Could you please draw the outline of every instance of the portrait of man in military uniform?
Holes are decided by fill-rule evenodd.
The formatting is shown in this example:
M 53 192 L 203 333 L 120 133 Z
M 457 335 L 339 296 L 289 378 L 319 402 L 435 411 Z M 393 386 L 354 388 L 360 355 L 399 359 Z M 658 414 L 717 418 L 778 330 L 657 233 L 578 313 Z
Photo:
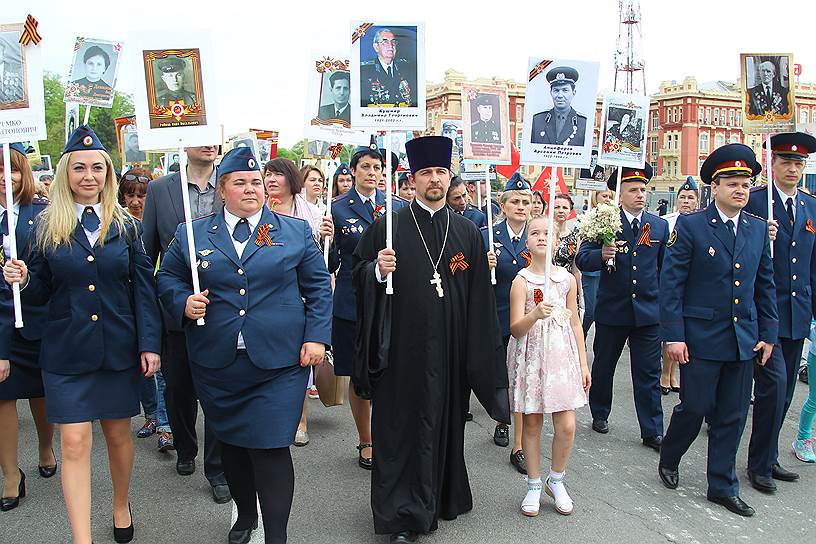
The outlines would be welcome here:
M 471 111 L 471 119 L 477 119 L 471 125 L 471 141 L 475 143 L 501 144 L 501 124 L 495 120 L 494 113 L 498 116 L 499 112 L 498 96 L 489 94 L 482 93 L 477 95 L 476 99 L 471 102 L 471 109 L 476 111 Z
M 155 92 L 157 105 L 166 107 L 171 101 L 182 102 L 189 107 L 196 103 L 196 94 L 192 82 L 188 80 L 187 73 L 192 74 L 191 60 L 172 55 L 166 57 L 153 60 Z M 155 75 L 161 76 L 155 79 Z
M 350 119 L 350 109 L 349 105 L 350 93 L 350 72 L 341 70 L 336 70 L 323 75 L 323 80 L 325 86 L 327 84 L 331 100 L 329 103 L 320 105 L 318 115 L 319 119 L 323 121 L 344 121 L 349 127 Z
M 361 44 L 360 55 L 360 101 L 362 107 L 416 107 L 418 103 L 415 27 L 372 27 L 366 34 L 373 32 L 373 38 L 370 51 Z M 413 30 L 414 38 L 410 37 Z
M 749 78 L 748 83 L 755 83 L 748 90 L 748 114 L 762 116 L 769 112 L 775 115 L 785 115 L 789 113 L 789 86 L 783 86 L 781 77 L 785 72 L 778 69 L 779 57 L 774 61 L 769 58 L 753 57 L 756 67 L 753 74 L 748 74 Z
M 576 83 L 580 76 L 576 69 L 566 66 L 559 66 L 548 70 L 546 78 L 550 85 L 550 93 L 553 104 L 553 108 L 535 114 L 532 121 L 531 144 L 551 144 L 567 146 L 584 146 L 587 117 L 573 109 L 572 104 L 576 94 Z
M 135 125 L 126 125 L 122 127 L 123 139 L 123 151 L 125 162 L 130 163 L 144 162 L 147 160 L 145 152 L 140 150 L 138 140 L 138 136 Z
M 20 35 L 19 30 L 6 30 L 0 27 L 0 109 L 12 109 L 28 107 L 27 95 L 25 81 L 23 49 L 18 42 Z

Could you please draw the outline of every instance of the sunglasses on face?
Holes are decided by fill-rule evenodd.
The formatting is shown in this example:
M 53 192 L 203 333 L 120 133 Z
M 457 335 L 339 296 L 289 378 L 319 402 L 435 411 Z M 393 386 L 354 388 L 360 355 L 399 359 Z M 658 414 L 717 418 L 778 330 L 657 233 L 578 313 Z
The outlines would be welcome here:
M 126 174 L 123 176 L 123 180 L 128 181 L 137 181 L 141 183 L 148 183 L 150 180 L 150 178 L 142 176 L 137 176 L 133 174 Z

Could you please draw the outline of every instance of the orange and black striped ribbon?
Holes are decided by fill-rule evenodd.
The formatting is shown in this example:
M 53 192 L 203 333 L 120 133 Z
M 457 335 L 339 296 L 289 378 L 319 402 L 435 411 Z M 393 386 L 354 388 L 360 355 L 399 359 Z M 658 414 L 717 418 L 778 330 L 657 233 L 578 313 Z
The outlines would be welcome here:
M 18 42 L 24 46 L 26 46 L 33 43 L 35 45 L 39 44 L 42 38 L 37 31 L 38 22 L 29 14 L 24 25 L 24 29 Z
M 638 241 L 637 245 L 646 245 L 651 247 L 652 245 L 650 238 L 650 223 L 645 223 L 641 230 L 641 235 Z

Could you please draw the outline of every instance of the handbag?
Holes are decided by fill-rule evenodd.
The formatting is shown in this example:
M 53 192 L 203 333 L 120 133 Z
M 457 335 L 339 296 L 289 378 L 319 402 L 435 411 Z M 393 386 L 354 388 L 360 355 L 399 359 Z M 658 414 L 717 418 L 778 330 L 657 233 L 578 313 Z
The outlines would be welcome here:
M 324 360 L 315 370 L 315 376 L 314 381 L 318 391 L 319 397 L 324 406 L 330 407 L 344 404 L 344 396 L 347 385 L 347 381 L 346 377 L 335 375 L 334 368 L 333 355 L 331 351 L 327 351 Z

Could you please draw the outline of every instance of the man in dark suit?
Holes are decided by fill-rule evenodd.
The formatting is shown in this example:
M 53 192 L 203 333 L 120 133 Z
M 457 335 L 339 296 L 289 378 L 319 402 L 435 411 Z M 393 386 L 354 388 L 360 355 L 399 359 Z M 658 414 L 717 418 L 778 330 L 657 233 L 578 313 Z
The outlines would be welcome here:
M 531 139 L 531 143 L 538 144 L 552 144 L 570 146 L 584 146 L 587 118 L 574 110 L 571 105 L 573 99 L 575 95 L 575 88 L 579 75 L 576 69 L 569 67 L 557 67 L 552 69 L 545 75 L 550 84 L 550 90 L 553 101 L 553 108 L 549 110 L 535 114 L 533 118 Z
M 361 84 L 360 98 L 362 107 L 375 106 L 417 107 L 416 67 L 403 58 L 397 58 L 397 40 L 393 32 L 386 28 L 381 28 L 374 35 L 373 48 L 377 55 L 376 59 L 362 62 L 360 78 Z
M 635 405 L 643 444 L 659 452 L 661 446 L 663 431 L 663 416 L 659 386 L 661 367 L 661 341 L 659 331 L 659 309 L 658 305 L 659 277 L 668 236 L 668 225 L 665 220 L 646 211 L 646 187 L 654 172 L 648 163 L 639 169 L 623 168 L 620 183 L 621 216 L 622 230 L 613 244 L 603 245 L 597 242 L 585 240 L 581 245 L 575 261 L 581 271 L 600 271 L 601 275 L 595 313 L 596 331 L 594 343 L 595 358 L 592 369 L 592 386 L 589 397 L 593 430 L 602 434 L 609 433 L 608 417 L 611 412 L 614 372 L 624 346 L 629 341 Z M 614 191 L 619 178 L 615 170 L 608 181 L 609 190 Z M 608 266 L 609 259 L 614 259 L 614 269 Z
M 340 120 L 350 124 L 350 109 L 349 105 L 350 89 L 350 77 L 349 72 L 343 71 L 335 71 L 329 77 L 333 102 L 334 103 L 320 106 L 318 116 L 321 120 L 326 121 Z
M 749 113 L 756 115 L 763 115 L 768 112 L 778 115 L 783 115 L 789 113 L 788 104 L 788 97 L 789 89 L 782 86 L 780 82 L 776 77 L 777 70 L 773 62 L 769 61 L 765 61 L 760 64 L 758 68 L 760 80 L 760 84 L 749 89 Z
M 679 404 L 675 406 L 663 444 L 658 470 L 659 477 L 667 488 L 674 489 L 679 485 L 678 467 L 682 457 L 696 438 L 705 417 L 710 423 L 708 436 L 707 499 L 741 516 L 752 516 L 755 510 L 741 500 L 736 472 L 736 455 L 750 403 L 753 367 L 767 364 L 777 338 L 778 318 L 767 222 L 741 210 L 748 202 L 751 179 L 762 171 L 751 148 L 742 144 L 729 144 L 715 150 L 702 165 L 700 175 L 703 182 L 712 184 L 713 203 L 703 210 L 679 216 L 669 241 L 661 276 L 660 304 L 662 337 L 667 341 L 667 357 L 680 363 L 681 387 Z
M 812 295 L 816 289 L 816 227 L 812 224 L 816 217 L 816 198 L 798 188 L 809 153 L 816 153 L 816 137 L 800 132 L 778 134 L 771 137 L 773 180 L 773 217 L 779 224 L 773 245 L 774 249 L 773 265 L 779 323 L 778 342 L 768 363 L 754 368 L 754 401 L 752 427 L 748 458 L 748 476 L 753 487 L 765 493 L 773 493 L 777 489 L 774 480 L 797 481 L 800 475 L 782 468 L 778 460 L 779 433 L 792 399 L 805 339 L 809 334 L 811 320 L 816 312 L 816 298 Z M 768 187 L 762 186 L 752 190 L 746 210 L 762 218 L 768 218 Z
M 165 314 L 165 330 L 162 353 L 162 371 L 166 381 L 165 398 L 169 422 L 174 434 L 174 443 L 178 455 L 176 468 L 179 475 L 191 475 L 195 470 L 195 458 L 199 452 L 195 427 L 198 408 L 197 396 L 192 381 L 184 332 L 172 324 Z M 155 263 L 161 254 L 165 253 L 173 240 L 177 228 L 185 219 L 180 173 L 176 172 L 158 179 L 148 184 L 144 213 L 142 221 L 144 245 L 147 253 Z M 221 211 L 223 203 L 216 193 L 216 170 L 214 165 L 217 154 L 217 146 L 185 148 L 188 160 L 187 175 L 191 214 L 193 219 Z M 217 439 L 209 428 L 205 418 L 204 463 L 205 475 L 212 487 L 213 499 L 218 503 L 225 503 L 232 499 L 224 476 Z

